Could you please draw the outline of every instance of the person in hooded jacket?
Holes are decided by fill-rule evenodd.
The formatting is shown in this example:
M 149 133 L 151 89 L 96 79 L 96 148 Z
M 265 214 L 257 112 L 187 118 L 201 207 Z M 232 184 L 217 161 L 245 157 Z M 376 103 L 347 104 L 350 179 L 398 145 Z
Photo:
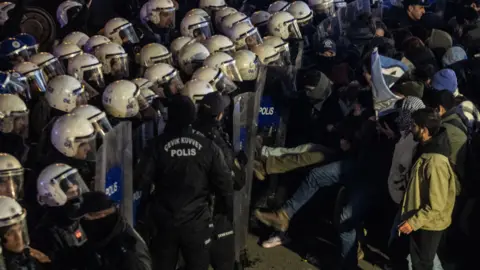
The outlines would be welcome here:
M 195 132 L 191 127 L 196 116 L 196 108 L 190 97 L 177 95 L 171 98 L 169 109 L 169 117 L 164 133 L 152 140 L 150 145 L 143 154 L 136 169 L 139 174 L 135 177 L 134 190 L 145 190 L 142 197 L 150 199 L 148 215 L 154 221 L 157 234 L 153 239 L 150 249 L 152 253 L 154 268 L 169 270 L 175 269 L 178 257 L 178 251 L 181 250 L 188 269 L 207 270 L 209 263 L 209 251 L 212 239 L 211 216 L 208 201 L 212 192 L 224 207 L 219 214 L 224 215 L 230 223 L 233 222 L 233 188 L 231 172 L 220 149 L 213 141 Z M 151 195 L 151 183 L 155 184 L 155 189 Z
M 133 228 L 127 222 L 116 207 L 111 199 L 104 192 L 88 192 L 83 195 L 83 201 L 79 211 L 84 214 L 80 222 L 88 238 L 88 240 L 83 247 L 85 251 L 90 254 L 89 258 L 95 261 L 91 264 L 97 266 L 88 269 L 95 270 L 152 270 L 151 260 L 148 248 L 143 240 Z

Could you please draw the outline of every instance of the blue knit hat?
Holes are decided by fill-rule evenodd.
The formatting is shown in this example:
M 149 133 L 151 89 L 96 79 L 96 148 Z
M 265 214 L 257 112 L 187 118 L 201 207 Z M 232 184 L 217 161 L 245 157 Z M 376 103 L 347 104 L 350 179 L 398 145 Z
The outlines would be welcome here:
M 458 86 L 457 78 L 455 72 L 451 69 L 443 69 L 434 74 L 432 81 L 432 86 L 435 90 L 439 91 L 443 90 L 447 90 L 453 94 L 457 90 Z

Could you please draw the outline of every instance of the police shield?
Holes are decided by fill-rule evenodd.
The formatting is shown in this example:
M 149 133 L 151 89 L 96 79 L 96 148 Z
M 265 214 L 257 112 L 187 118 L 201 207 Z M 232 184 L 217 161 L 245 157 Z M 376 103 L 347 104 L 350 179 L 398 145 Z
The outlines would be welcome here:
M 342 33 L 341 30 L 342 30 L 339 19 L 335 13 L 333 16 L 328 18 L 324 20 L 318 25 L 317 29 L 318 37 L 321 39 L 330 38 L 336 40 L 340 37 Z
M 235 251 L 236 261 L 239 262 L 241 256 L 246 249 L 246 242 L 249 222 L 250 198 L 252 186 L 253 172 L 253 165 L 255 145 L 255 139 L 257 132 L 257 120 L 259 112 L 261 98 L 262 96 L 266 78 L 266 67 L 262 66 L 259 71 L 255 85 L 251 91 L 242 93 L 233 98 L 234 103 L 233 114 L 233 142 L 235 153 L 244 150 L 248 158 L 248 162 L 245 169 L 246 177 L 246 181 L 245 185 L 241 190 L 234 193 L 234 211 Z
M 131 122 L 125 121 L 120 123 L 103 137 L 103 142 L 97 153 L 95 185 L 95 190 L 105 192 L 118 206 L 122 214 L 130 224 L 133 224 L 134 209 L 133 204 L 134 198 L 132 181 L 133 177 L 132 130 L 132 126 Z
M 40 46 L 40 51 L 46 51 L 51 48 L 57 35 L 56 30 L 56 23 L 52 16 L 42 8 L 31 6 L 25 8 L 25 12 L 21 21 L 20 25 L 21 31 L 33 35 L 36 39 Z

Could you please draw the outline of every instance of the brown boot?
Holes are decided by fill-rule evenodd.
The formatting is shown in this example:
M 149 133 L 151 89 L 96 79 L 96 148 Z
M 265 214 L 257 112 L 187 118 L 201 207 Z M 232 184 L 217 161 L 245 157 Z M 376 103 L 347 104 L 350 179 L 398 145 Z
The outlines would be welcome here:
M 261 181 L 264 181 L 266 177 L 267 174 L 266 169 L 264 163 L 260 161 L 254 160 L 253 166 L 253 170 L 257 179 Z
M 288 230 L 289 224 L 289 218 L 285 211 L 284 210 L 280 210 L 276 212 L 261 212 L 258 208 L 255 212 L 255 216 L 256 216 L 258 220 L 265 224 L 265 225 L 270 226 L 279 231 L 280 231 L 284 232 Z

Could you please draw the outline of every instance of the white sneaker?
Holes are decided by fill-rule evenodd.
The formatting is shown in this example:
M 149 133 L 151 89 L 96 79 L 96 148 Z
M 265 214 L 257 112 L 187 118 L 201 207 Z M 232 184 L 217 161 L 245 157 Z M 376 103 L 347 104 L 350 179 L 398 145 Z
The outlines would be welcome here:
M 286 244 L 291 240 L 288 237 L 284 236 L 277 235 L 273 235 L 267 240 L 262 243 L 262 247 L 265 248 L 272 248 Z

